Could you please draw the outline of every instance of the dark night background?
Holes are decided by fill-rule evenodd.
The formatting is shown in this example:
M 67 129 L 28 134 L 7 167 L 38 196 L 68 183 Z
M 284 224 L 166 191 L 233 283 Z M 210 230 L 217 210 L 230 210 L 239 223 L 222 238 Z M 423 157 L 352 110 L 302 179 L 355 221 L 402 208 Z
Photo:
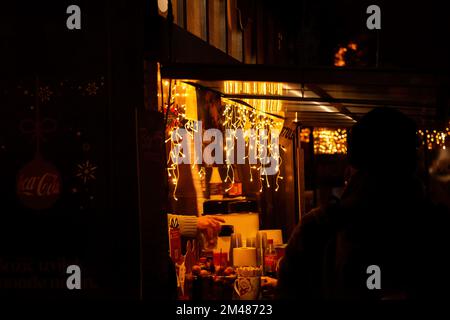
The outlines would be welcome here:
M 365 59 L 365 66 L 373 67 L 375 62 L 377 32 L 379 32 L 380 49 L 380 67 L 399 68 L 448 68 L 450 54 L 448 40 L 450 25 L 447 12 L 443 3 L 439 1 L 429 1 L 420 4 L 408 1 L 354 1 L 350 0 L 334 1 L 316 0 L 318 1 L 265 1 L 285 24 L 288 33 L 287 38 L 293 44 L 288 44 L 289 50 L 289 63 L 322 66 L 333 65 L 333 54 L 340 45 L 345 45 L 351 40 L 363 45 L 367 52 Z M 382 27 L 380 31 L 367 30 L 366 25 L 366 8 L 374 3 L 381 8 L 381 20 Z
M 43 1 L 24 3 L 4 4 L 1 11 L 0 98 L 0 137 L 3 147 L 0 157 L 0 189 L 2 207 L 0 211 L 0 278 L 6 288 L 22 285 L 18 279 L 44 279 L 47 283 L 38 283 L 31 286 L 57 287 L 65 290 L 49 291 L 49 296 L 76 296 L 77 292 L 65 289 L 66 265 L 77 264 L 82 268 L 83 285 L 90 296 L 137 298 L 139 285 L 138 226 L 136 181 L 135 148 L 126 140 L 134 136 L 134 109 L 142 94 L 138 83 L 130 78 L 137 73 L 135 56 L 142 53 L 134 47 L 133 39 L 138 39 L 137 26 L 130 18 L 126 4 L 117 2 L 113 6 L 104 1 Z M 34 157 L 35 145 L 30 134 L 24 134 L 19 130 L 21 120 L 35 118 L 35 75 L 39 76 L 40 85 L 50 90 L 50 98 L 40 104 L 41 117 L 55 120 L 57 125 L 53 132 L 44 133 L 42 156 L 60 170 L 62 178 L 62 192 L 54 207 L 47 210 L 35 211 L 24 208 L 16 196 L 15 178 L 19 170 Z M 77 3 L 82 9 L 82 31 L 70 32 L 66 27 L 66 7 Z M 94 178 L 85 182 L 76 176 L 79 166 L 87 161 L 95 167 Z M 1 293 L 10 296 L 14 294 L 25 295 L 24 291 L 16 292 L 9 290 Z M 16 279 L 15 286 L 8 281 Z M 51 283 L 51 278 L 61 281 Z
M 82 267 L 86 287 L 92 296 L 136 298 L 139 293 L 139 223 L 137 193 L 135 129 L 135 109 L 143 106 L 143 50 L 158 51 L 158 29 L 144 30 L 144 18 L 151 19 L 155 17 L 141 9 L 146 5 L 141 1 L 65 1 L 2 2 L 0 13 L 0 281 L 29 278 L 61 279 L 64 290 L 66 276 L 64 265 L 74 263 Z M 413 2 L 409 1 L 304 1 L 249 1 L 253 5 L 264 5 L 279 18 L 280 29 L 285 30 L 277 63 L 314 66 L 332 66 L 336 48 L 356 40 L 366 52 L 355 67 L 375 67 L 376 45 L 379 36 L 379 67 L 396 68 L 449 70 L 449 43 L 450 19 L 442 1 Z M 40 211 L 25 209 L 16 197 L 15 178 L 21 167 L 33 159 L 35 147 L 31 135 L 20 131 L 20 121 L 35 118 L 35 75 L 39 76 L 41 86 L 50 88 L 50 97 L 40 104 L 41 117 L 55 119 L 57 125 L 54 131 L 45 133 L 42 148 L 43 157 L 56 166 L 62 175 L 62 195 L 52 209 Z M 82 9 L 82 28 L 79 32 L 66 30 L 66 7 L 77 3 Z M 379 4 L 382 14 L 382 30 L 378 32 L 366 29 L 366 7 L 371 4 Z M 88 160 L 95 165 L 95 178 L 85 182 L 76 176 L 78 165 Z M 48 295 L 78 295 L 66 290 Z M 53 266 L 46 271 L 39 268 L 39 262 Z M 150 29 L 154 26 L 153 21 L 146 21 Z M 15 294 L 9 289 L 5 294 Z

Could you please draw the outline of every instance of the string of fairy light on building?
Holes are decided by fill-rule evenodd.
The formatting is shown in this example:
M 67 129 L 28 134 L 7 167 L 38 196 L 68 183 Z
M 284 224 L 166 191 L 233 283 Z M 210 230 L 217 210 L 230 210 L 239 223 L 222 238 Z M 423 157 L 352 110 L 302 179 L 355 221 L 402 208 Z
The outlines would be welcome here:
M 276 131 L 281 132 L 283 125 L 283 120 L 274 117 L 261 110 L 223 98 L 222 124 L 224 131 L 228 129 L 231 135 L 227 135 L 224 148 L 225 153 L 226 177 L 223 182 L 231 184 L 225 190 L 226 192 L 232 188 L 235 182 L 235 176 L 233 164 L 230 160 L 234 154 L 234 147 L 238 138 L 236 129 L 243 129 L 247 153 L 242 162 L 246 163 L 249 167 L 250 177 L 250 182 L 253 182 L 255 170 L 260 184 L 260 192 L 265 184 L 267 188 L 271 188 L 263 158 L 268 157 L 276 159 L 275 176 L 275 191 L 279 191 L 279 181 L 283 179 L 280 172 L 280 166 L 282 161 L 279 149 L 284 147 L 278 145 L 278 140 L 272 140 L 272 133 Z M 195 95 L 195 91 L 189 91 L 190 86 L 178 80 L 164 80 L 162 88 L 158 94 L 159 99 L 162 94 L 167 100 L 170 95 L 170 103 L 166 100 L 160 111 L 166 114 L 169 108 L 169 113 L 166 130 L 166 138 L 165 142 L 168 147 L 167 171 L 168 177 L 173 186 L 172 195 L 173 199 L 178 200 L 176 196 L 180 173 L 178 163 L 175 159 L 186 158 L 182 147 L 183 137 L 179 130 L 184 128 L 191 138 L 198 130 L 198 122 L 186 114 L 197 107 L 196 102 L 188 108 L 190 95 Z M 201 178 L 205 176 L 205 166 L 200 166 L 197 173 Z M 250 152 L 256 157 L 256 163 L 251 165 L 248 159 Z M 263 85 L 259 84 L 256 88 L 270 94 L 272 89 L 263 89 Z M 195 169 L 195 160 L 191 168 Z M 194 150 L 192 154 L 196 157 Z
M 313 131 L 314 154 L 347 154 L 347 129 L 314 128 Z M 421 141 L 421 144 L 429 150 L 439 149 L 446 150 L 447 137 L 450 136 L 450 123 L 448 127 L 443 130 L 438 130 L 430 129 L 418 130 L 417 133 Z M 303 128 L 300 133 L 300 141 L 304 143 L 310 143 L 310 139 L 311 129 L 307 128 Z
M 318 128 L 314 128 L 313 132 L 314 154 L 347 154 L 347 130 L 339 128 L 338 129 Z
M 257 164 L 252 164 L 248 163 L 250 175 L 250 182 L 253 182 L 253 171 L 256 171 L 260 182 L 260 192 L 262 191 L 264 182 L 267 188 L 271 187 L 269 179 L 267 176 L 266 167 L 260 164 L 265 160 L 263 158 L 268 155 L 277 162 L 276 168 L 275 185 L 275 191 L 279 191 L 279 181 L 283 179 L 280 173 L 281 158 L 279 148 L 284 149 L 277 141 L 271 141 L 272 136 L 271 133 L 278 129 L 280 133 L 283 126 L 283 121 L 278 121 L 266 113 L 283 116 L 282 107 L 282 101 L 278 99 L 256 99 L 260 96 L 283 96 L 283 83 L 277 82 L 235 81 L 224 81 L 223 86 L 223 92 L 226 94 L 238 95 L 243 94 L 255 95 L 255 99 L 241 99 L 251 107 L 250 108 L 242 104 L 238 105 L 228 102 L 224 109 L 223 116 L 225 120 L 223 125 L 228 129 L 251 129 L 246 134 L 245 138 L 247 151 L 256 155 Z M 261 135 L 262 132 L 266 141 L 268 154 L 265 154 L 265 147 L 261 142 L 256 135 Z M 229 173 L 232 168 L 227 162 L 227 179 L 229 179 Z M 248 141 L 256 141 L 254 146 Z M 232 151 L 226 150 L 227 154 Z M 233 139 L 238 138 L 234 135 Z
M 226 176 L 223 182 L 230 185 L 225 191 L 231 190 L 235 182 L 235 174 L 233 164 L 230 160 L 234 154 L 234 146 L 238 138 L 236 129 L 243 129 L 247 154 L 241 162 L 248 166 L 250 183 L 257 177 L 262 192 L 264 183 L 267 188 L 271 187 L 266 171 L 266 167 L 262 163 L 265 155 L 278 160 L 275 179 L 275 191 L 279 190 L 279 181 L 283 179 L 280 172 L 280 167 L 282 159 L 278 148 L 284 148 L 271 140 L 271 132 L 282 129 L 283 121 L 267 113 L 271 110 L 276 112 L 281 110 L 280 104 L 267 104 L 263 100 L 247 99 L 248 102 L 254 103 L 257 107 L 242 104 L 222 98 L 223 109 L 222 114 L 222 125 L 225 130 L 230 130 L 231 136 L 226 136 L 224 150 L 225 154 Z M 167 171 L 169 179 L 173 186 L 172 196 L 177 201 L 176 195 L 180 171 L 177 163 L 174 159 L 186 157 L 182 148 L 183 138 L 179 130 L 184 128 L 191 138 L 198 132 L 198 122 L 193 119 L 197 116 L 187 115 L 190 110 L 196 109 L 196 102 L 192 101 L 192 96 L 196 96 L 195 89 L 179 80 L 164 80 L 158 98 L 163 94 L 166 99 L 170 96 L 170 103 L 165 100 L 160 111 L 166 114 L 169 108 L 169 115 L 166 128 L 166 144 L 168 148 Z M 348 130 L 344 128 L 319 128 L 303 128 L 300 132 L 300 141 L 304 143 L 310 143 L 311 135 L 315 154 L 321 154 L 338 155 L 347 153 L 347 140 Z M 282 94 L 282 84 L 278 83 L 224 81 L 224 92 L 229 93 L 240 94 L 244 93 L 276 95 Z M 417 132 L 423 146 L 429 150 L 436 149 L 446 149 L 447 138 L 450 134 L 449 126 L 444 130 L 424 129 Z M 258 137 L 262 132 L 267 144 L 267 154 L 264 154 L 264 146 Z M 205 166 L 198 166 L 198 174 L 201 178 L 205 178 Z M 257 160 L 256 164 L 251 164 L 248 158 L 250 153 L 254 154 Z M 195 160 L 192 165 L 192 170 L 196 167 Z M 192 104 L 192 109 L 186 106 Z M 273 102 L 279 100 L 268 100 Z
M 232 95 L 246 94 L 258 96 L 283 96 L 283 83 L 276 82 L 234 81 L 224 81 L 223 89 L 225 94 L 234 94 Z M 242 99 L 242 100 L 256 109 L 263 112 L 278 113 L 282 111 L 282 100 L 274 99 Z
M 179 167 L 176 159 L 186 157 L 181 148 L 183 138 L 179 131 L 185 119 L 186 105 L 183 101 L 179 101 L 180 97 L 185 99 L 186 95 L 186 85 L 181 85 L 179 81 L 174 81 L 170 82 L 166 80 L 164 83 L 164 88 L 162 91 L 169 101 L 169 95 L 170 97 L 170 101 L 165 102 L 162 108 L 163 114 L 168 114 L 167 125 L 167 138 L 164 143 L 169 144 L 169 156 L 167 160 L 167 173 L 169 178 L 173 185 L 173 189 L 172 194 L 174 199 L 177 200 L 176 194 L 179 180 Z M 157 93 L 159 97 L 162 93 Z
M 449 127 L 445 128 L 445 132 L 444 130 L 418 130 L 418 134 L 422 141 L 422 145 L 426 147 L 426 148 L 430 150 L 435 149 L 441 149 L 445 150 L 446 149 L 446 145 L 447 137 L 450 136 L 450 121 L 449 123 Z
M 241 129 L 244 133 L 245 147 L 249 150 L 247 154 L 241 162 L 249 164 L 250 182 L 253 182 L 253 170 L 257 172 L 258 178 L 260 182 L 260 192 L 262 191 L 264 181 L 267 188 L 271 187 L 267 174 L 266 168 L 263 164 L 264 158 L 269 157 L 275 160 L 277 164 L 275 168 L 276 175 L 275 178 L 275 191 L 279 190 L 279 180 L 283 179 L 280 172 L 280 167 L 282 160 L 279 150 L 283 146 L 279 146 L 277 139 L 272 140 L 272 133 L 276 131 L 281 132 L 283 122 L 260 111 L 241 104 L 237 104 L 227 101 L 222 115 L 224 119 L 223 125 L 225 129 L 233 134 L 226 137 L 227 141 L 225 146 L 226 156 L 227 175 L 224 182 L 230 181 L 234 185 L 234 173 L 233 168 L 229 160 L 234 152 L 234 149 L 228 147 L 238 140 L 237 133 L 237 129 Z M 248 159 L 251 153 L 256 159 L 256 163 L 252 165 Z M 265 151 L 267 146 L 267 154 Z

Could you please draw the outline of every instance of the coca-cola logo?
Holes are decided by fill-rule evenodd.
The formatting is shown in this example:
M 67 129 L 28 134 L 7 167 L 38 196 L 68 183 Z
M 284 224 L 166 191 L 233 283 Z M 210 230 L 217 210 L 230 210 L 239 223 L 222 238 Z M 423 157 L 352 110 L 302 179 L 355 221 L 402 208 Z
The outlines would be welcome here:
M 19 179 L 19 189 L 24 195 L 31 196 L 47 196 L 56 195 L 60 193 L 59 177 L 55 174 L 49 173 L 47 172 L 40 176 L 35 176 L 27 177 L 22 175 Z
M 29 163 L 22 169 L 20 171 L 17 178 L 17 194 L 23 204 L 27 207 L 33 209 L 46 209 L 51 207 L 59 197 L 61 190 L 61 180 L 59 172 L 50 164 L 40 159 L 35 159 Z

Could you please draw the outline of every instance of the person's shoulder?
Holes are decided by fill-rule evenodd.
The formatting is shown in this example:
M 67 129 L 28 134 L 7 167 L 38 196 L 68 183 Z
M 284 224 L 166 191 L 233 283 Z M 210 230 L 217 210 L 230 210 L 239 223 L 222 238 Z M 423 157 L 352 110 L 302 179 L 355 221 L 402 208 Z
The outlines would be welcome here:
M 313 209 L 302 217 L 302 223 L 306 225 L 320 225 L 324 226 L 332 223 L 338 215 L 339 210 L 339 206 L 335 204 L 332 205 L 322 206 Z
M 317 222 L 317 219 L 321 217 L 323 214 L 323 208 L 319 207 L 318 207 L 311 210 L 303 216 L 301 222 L 304 224 L 308 224 L 312 223 Z
M 309 212 L 302 216 L 300 221 L 296 228 L 296 230 L 301 230 L 314 228 L 318 227 L 323 219 L 323 209 L 319 207 L 318 207 L 309 211 Z
M 322 229 L 326 228 L 330 223 L 330 219 L 329 214 L 327 209 L 323 207 L 318 207 L 313 209 L 306 214 L 302 217 L 300 222 L 297 226 L 295 231 L 302 233 L 315 233 Z
M 301 250 L 297 248 L 309 248 L 317 246 L 328 238 L 330 234 L 330 220 L 328 211 L 326 207 L 318 207 L 313 209 L 303 216 L 302 217 L 300 223 L 296 227 L 291 235 L 288 246 L 289 250 Z

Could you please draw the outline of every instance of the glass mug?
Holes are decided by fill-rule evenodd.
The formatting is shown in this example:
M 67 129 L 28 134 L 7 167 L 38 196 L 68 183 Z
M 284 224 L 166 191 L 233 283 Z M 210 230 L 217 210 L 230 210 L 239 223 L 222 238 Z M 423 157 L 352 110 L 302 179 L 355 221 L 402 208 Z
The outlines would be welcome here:
M 211 238 L 209 238 L 206 231 L 202 231 L 200 235 L 201 240 L 202 244 L 203 250 L 207 251 L 211 251 L 217 247 L 218 237 L 218 232 L 216 232 L 214 231 Z

